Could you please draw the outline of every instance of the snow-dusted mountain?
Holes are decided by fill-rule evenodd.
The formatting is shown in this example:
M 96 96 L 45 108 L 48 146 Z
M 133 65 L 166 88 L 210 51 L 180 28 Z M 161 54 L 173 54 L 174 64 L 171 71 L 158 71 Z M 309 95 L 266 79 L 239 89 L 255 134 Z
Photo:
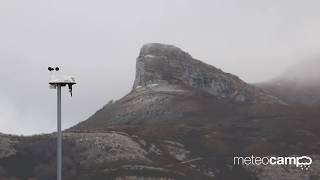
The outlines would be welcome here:
M 63 156 L 63 175 L 65 180 L 184 180 L 276 180 L 280 179 L 301 180 L 314 180 L 320 178 L 320 125 L 319 121 L 320 113 L 317 107 L 293 106 L 257 87 L 247 84 L 236 76 L 195 59 L 190 55 L 175 46 L 155 43 L 143 45 L 137 59 L 137 70 L 133 88 L 127 95 L 116 101 L 108 103 L 89 118 L 64 132 Z M 23 137 L 0 134 L 0 179 L 12 179 L 55 180 L 56 139 L 54 134 Z M 258 167 L 246 167 L 233 164 L 233 156 L 244 156 L 253 154 L 259 156 L 282 155 L 308 155 L 312 157 L 314 162 L 309 171 L 304 173 L 295 167 L 262 166 Z

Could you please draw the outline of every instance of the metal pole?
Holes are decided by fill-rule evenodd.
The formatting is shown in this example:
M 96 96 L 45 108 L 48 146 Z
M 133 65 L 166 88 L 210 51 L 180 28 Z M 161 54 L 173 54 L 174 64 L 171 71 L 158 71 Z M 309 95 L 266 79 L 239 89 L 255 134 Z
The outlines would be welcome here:
M 57 135 L 57 180 L 62 180 L 62 140 L 61 123 L 61 85 L 57 85 L 57 132 L 58 130 Z

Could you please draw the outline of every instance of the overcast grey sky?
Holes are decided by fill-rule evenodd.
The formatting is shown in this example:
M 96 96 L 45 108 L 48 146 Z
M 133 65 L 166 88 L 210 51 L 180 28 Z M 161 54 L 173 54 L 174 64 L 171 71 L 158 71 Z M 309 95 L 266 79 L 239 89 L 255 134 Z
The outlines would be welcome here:
M 64 92 L 63 127 L 67 128 L 87 118 L 111 99 L 118 99 L 130 91 L 133 83 L 135 72 L 135 60 L 143 43 L 151 42 L 161 42 L 175 45 L 190 53 L 194 57 L 234 74 L 248 82 L 258 82 L 268 80 L 282 73 L 286 68 L 295 63 L 318 55 L 320 43 L 320 10 L 320 1 L 316 0 L 260 0 L 189 0 L 115 0 L 86 0 L 0 0 L 0 87 L 0 132 L 19 134 L 31 134 L 49 132 L 56 130 L 56 91 L 48 89 L 47 85 L 49 77 L 47 70 L 48 65 L 59 65 L 66 74 L 70 73 L 76 76 L 79 83 L 74 90 L 74 97 L 70 98 L 66 88 Z

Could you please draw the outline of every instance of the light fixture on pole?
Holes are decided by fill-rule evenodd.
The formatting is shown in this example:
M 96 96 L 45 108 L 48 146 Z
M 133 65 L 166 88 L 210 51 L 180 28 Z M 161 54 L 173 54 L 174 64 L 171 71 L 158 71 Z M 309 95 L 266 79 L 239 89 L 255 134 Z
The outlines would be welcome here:
M 53 74 L 49 83 L 51 89 L 57 89 L 57 180 L 62 180 L 62 140 L 61 121 L 61 87 L 68 86 L 70 94 L 71 94 L 72 97 L 72 86 L 76 84 L 75 79 L 74 77 L 68 76 L 54 76 Z M 48 67 L 48 69 L 50 72 L 55 71 L 59 71 L 60 68 L 59 67 L 51 68 L 53 67 Z

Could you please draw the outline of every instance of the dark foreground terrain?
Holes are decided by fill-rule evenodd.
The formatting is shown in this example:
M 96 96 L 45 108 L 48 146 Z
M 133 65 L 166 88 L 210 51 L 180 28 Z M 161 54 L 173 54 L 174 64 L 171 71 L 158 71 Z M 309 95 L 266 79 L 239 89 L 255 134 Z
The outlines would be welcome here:
M 119 100 L 107 104 L 88 119 L 69 129 L 64 132 L 63 153 L 63 175 L 65 180 L 98 180 L 107 179 L 126 180 L 205 180 L 209 179 L 218 180 L 316 180 L 320 179 L 320 106 L 316 103 L 306 105 L 305 98 L 303 103 L 296 103 L 292 99 L 270 90 L 271 83 L 254 86 L 246 83 L 237 77 L 193 58 L 188 54 L 173 46 L 160 44 L 146 44 L 142 48 L 137 59 L 136 78 L 131 92 Z M 55 134 L 41 135 L 29 137 L 10 136 L 2 134 L 0 138 L 0 180 L 28 179 L 43 180 L 55 179 L 55 167 L 56 143 Z M 302 156 L 307 155 L 313 158 L 313 163 L 308 171 L 302 170 L 296 167 L 280 166 L 245 166 L 233 165 L 233 156 L 252 156 Z M 309 92 L 318 92 L 313 89 Z

